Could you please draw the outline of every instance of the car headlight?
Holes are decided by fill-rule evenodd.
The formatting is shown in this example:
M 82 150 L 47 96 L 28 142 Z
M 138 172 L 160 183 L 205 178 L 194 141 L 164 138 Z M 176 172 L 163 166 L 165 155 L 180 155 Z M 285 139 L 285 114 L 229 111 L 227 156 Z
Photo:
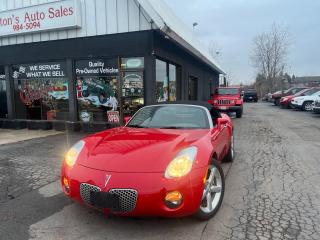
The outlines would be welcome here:
M 197 147 L 189 147 L 185 149 L 184 149 L 178 153 L 176 157 L 171 161 L 167 168 L 165 172 L 165 177 L 169 179 L 182 177 L 188 174 L 191 170 L 195 159 L 196 159 L 197 151 Z
M 68 165 L 66 166 L 72 167 L 74 166 L 79 155 L 85 144 L 86 143 L 82 140 L 72 146 L 66 154 L 65 157 L 65 163 Z

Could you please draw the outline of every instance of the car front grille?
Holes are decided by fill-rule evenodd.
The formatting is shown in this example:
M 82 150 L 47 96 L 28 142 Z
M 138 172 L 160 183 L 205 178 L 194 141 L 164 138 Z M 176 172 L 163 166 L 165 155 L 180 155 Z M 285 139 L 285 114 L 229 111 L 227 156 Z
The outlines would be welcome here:
M 81 197 L 85 203 L 89 204 L 89 205 L 91 204 L 90 199 L 90 193 L 93 192 L 99 192 L 102 190 L 98 187 L 90 184 L 85 183 L 81 183 L 80 186 L 80 193 Z
M 123 213 L 130 212 L 134 210 L 136 206 L 138 196 L 138 192 L 136 190 L 132 189 L 112 189 L 108 192 L 119 196 L 119 210 L 118 208 L 116 212 Z M 90 184 L 85 183 L 81 183 L 80 186 L 80 195 L 83 201 L 88 204 L 91 205 L 90 198 L 90 193 L 93 192 L 99 192 L 102 190 L 98 187 Z
M 219 105 L 230 105 L 231 103 L 231 101 L 226 99 L 219 99 L 218 102 Z
M 119 202 L 120 200 L 119 206 L 120 204 L 119 212 L 130 212 L 134 210 L 136 206 L 138 195 L 137 191 L 132 189 L 111 189 L 109 192 L 113 194 L 115 194 L 119 196 Z

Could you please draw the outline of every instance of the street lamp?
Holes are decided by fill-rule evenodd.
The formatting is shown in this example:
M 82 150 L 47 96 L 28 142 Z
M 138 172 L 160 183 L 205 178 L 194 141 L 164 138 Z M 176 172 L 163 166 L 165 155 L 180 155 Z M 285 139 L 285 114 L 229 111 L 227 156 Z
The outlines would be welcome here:
M 195 22 L 191 25 L 193 25 L 193 31 L 197 25 L 198 27 L 198 23 L 196 22 Z

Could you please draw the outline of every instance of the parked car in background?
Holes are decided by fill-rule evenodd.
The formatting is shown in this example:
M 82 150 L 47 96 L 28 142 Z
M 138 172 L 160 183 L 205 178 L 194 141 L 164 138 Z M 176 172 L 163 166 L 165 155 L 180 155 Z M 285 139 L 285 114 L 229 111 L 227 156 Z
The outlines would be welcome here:
M 320 113 L 320 100 L 315 100 L 313 104 L 313 111 L 316 113 Z
M 282 107 L 291 108 L 292 108 L 291 104 L 291 100 L 295 97 L 304 96 L 309 96 L 313 94 L 318 91 L 320 91 L 320 88 L 315 88 L 316 87 L 312 88 L 308 88 L 301 91 L 293 95 L 285 96 L 287 97 L 282 97 L 280 100 L 280 104 Z
M 253 89 L 249 89 L 244 92 L 243 101 L 246 102 L 250 102 L 248 101 L 253 102 L 251 101 L 257 102 L 258 100 L 257 91 Z
M 262 101 L 265 101 L 270 102 L 270 101 L 272 98 L 272 94 L 271 93 L 267 93 L 267 95 L 266 93 L 262 99 Z
M 280 105 L 280 99 L 283 97 L 296 94 L 298 92 L 307 88 L 308 87 L 295 87 L 284 91 L 279 91 L 272 94 L 272 99 L 275 105 L 278 106 Z
M 304 111 L 312 111 L 313 109 L 313 102 L 317 100 L 320 100 L 320 91 L 318 91 L 314 93 L 313 94 L 308 96 L 304 96 L 296 97 L 291 100 L 291 104 L 294 108 L 303 110 Z
M 227 113 L 231 112 L 235 112 L 237 118 L 241 118 L 243 111 L 243 100 L 241 96 L 241 91 L 239 87 L 219 87 L 215 89 L 215 92 L 212 97 L 208 102 L 216 109 L 221 112 L 227 112 Z

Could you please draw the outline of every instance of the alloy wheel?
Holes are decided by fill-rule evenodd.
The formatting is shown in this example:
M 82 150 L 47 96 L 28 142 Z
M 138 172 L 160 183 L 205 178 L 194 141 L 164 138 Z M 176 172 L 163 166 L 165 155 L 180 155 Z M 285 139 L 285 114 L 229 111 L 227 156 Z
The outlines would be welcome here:
M 219 204 L 222 193 L 222 178 L 219 171 L 214 165 L 210 165 L 208 171 L 207 178 L 202 198 L 202 200 L 200 208 L 203 212 L 210 213 L 214 211 L 217 207 Z
M 311 111 L 312 109 L 312 103 L 311 102 L 307 102 L 305 105 L 305 107 L 304 107 L 306 111 Z

